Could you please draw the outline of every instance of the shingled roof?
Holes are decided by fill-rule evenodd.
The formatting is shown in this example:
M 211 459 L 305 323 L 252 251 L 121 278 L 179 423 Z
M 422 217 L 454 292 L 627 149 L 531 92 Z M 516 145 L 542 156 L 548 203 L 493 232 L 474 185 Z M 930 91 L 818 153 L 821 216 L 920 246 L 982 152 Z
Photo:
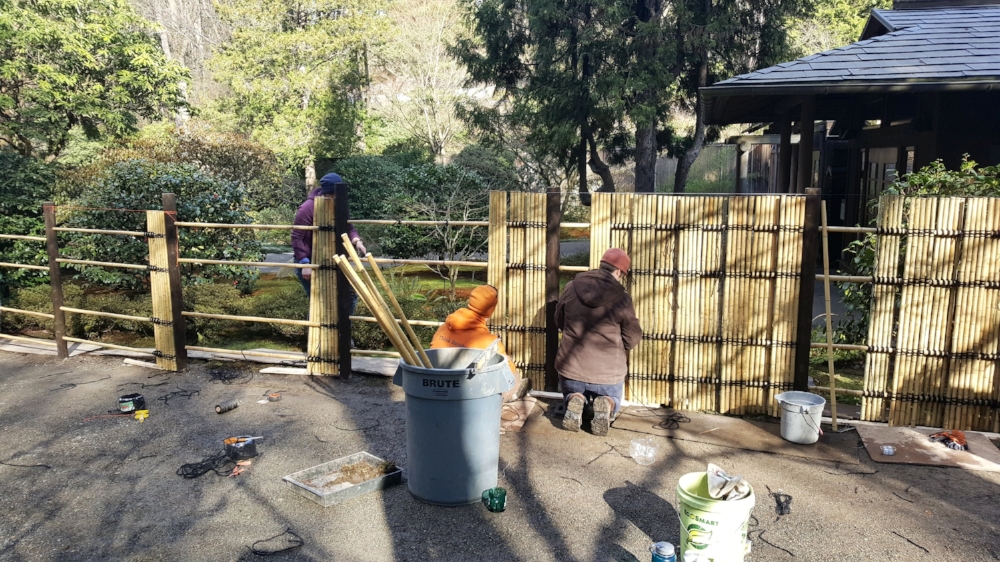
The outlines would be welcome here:
M 708 98 L 730 95 L 805 94 L 810 93 L 826 94 L 860 92 L 974 89 L 1000 89 L 1000 5 L 908 10 L 873 10 L 862 40 L 849 45 L 724 80 L 701 90 Z

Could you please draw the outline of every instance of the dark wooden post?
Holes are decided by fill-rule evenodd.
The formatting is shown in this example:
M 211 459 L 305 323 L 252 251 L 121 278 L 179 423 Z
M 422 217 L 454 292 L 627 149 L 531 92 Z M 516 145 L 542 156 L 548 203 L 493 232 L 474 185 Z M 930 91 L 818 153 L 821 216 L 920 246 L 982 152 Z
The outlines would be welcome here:
M 545 391 L 554 391 L 558 390 L 558 376 L 555 366 L 555 359 L 558 349 L 558 329 L 555 323 L 555 311 L 559 296 L 560 278 L 559 272 L 560 254 L 561 194 L 557 188 L 547 192 L 546 207 L 546 266 L 545 289 L 546 334 L 545 345 Z
M 336 274 L 337 302 L 337 322 L 340 378 L 344 380 L 348 379 L 352 373 L 351 352 L 352 326 L 350 318 L 351 312 L 351 290 L 349 282 L 343 272 L 337 267 Z M 349 188 L 347 184 L 342 183 L 337 185 L 335 189 L 334 202 L 335 207 L 334 216 L 336 239 L 338 246 L 342 241 L 342 236 L 348 233 L 349 225 Z
M 817 269 L 816 269 L 820 240 L 819 226 L 821 218 L 821 190 L 817 188 L 806 188 L 806 205 L 803 235 L 802 256 L 796 336 L 794 390 L 808 391 L 809 358 L 810 354 L 813 307 Z
M 176 226 L 177 217 L 176 196 L 172 193 L 162 193 L 162 205 L 165 216 L 165 238 L 167 250 L 169 285 L 170 283 L 170 302 L 172 315 L 175 364 L 178 371 L 185 370 L 187 358 L 186 351 L 186 322 L 183 316 L 183 298 L 179 259 L 179 238 Z
M 781 113 L 780 130 L 780 139 L 778 161 L 777 192 L 782 193 L 788 193 L 791 182 L 792 152 L 791 138 L 792 130 L 792 123 L 788 111 Z
M 815 96 L 807 96 L 802 100 L 801 111 L 799 153 L 797 191 L 801 193 L 809 187 L 818 187 L 812 185 L 813 166 L 812 165 L 815 112 Z
M 64 338 L 65 334 L 65 314 L 63 310 L 63 295 L 58 260 L 58 240 L 54 229 L 56 225 L 54 202 L 44 202 L 43 207 L 43 213 L 45 226 L 50 280 L 54 319 L 54 335 L 58 358 L 68 358 L 67 344 Z

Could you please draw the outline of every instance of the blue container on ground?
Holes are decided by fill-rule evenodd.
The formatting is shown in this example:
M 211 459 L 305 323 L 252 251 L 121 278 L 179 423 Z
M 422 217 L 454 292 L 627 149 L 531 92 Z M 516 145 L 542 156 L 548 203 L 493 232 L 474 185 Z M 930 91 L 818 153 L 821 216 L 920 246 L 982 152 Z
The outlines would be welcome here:
M 502 405 L 501 394 L 514 387 L 514 377 L 504 356 L 497 354 L 479 371 L 469 367 L 482 353 L 481 349 L 450 348 L 425 350 L 434 368 L 429 369 L 408 364 L 401 360 L 393 379 L 394 384 L 402 387 L 405 393 L 407 452 L 407 479 L 409 492 L 419 500 L 436 505 L 461 505 L 479 502 L 485 490 L 496 487 L 499 455 L 500 416 Z

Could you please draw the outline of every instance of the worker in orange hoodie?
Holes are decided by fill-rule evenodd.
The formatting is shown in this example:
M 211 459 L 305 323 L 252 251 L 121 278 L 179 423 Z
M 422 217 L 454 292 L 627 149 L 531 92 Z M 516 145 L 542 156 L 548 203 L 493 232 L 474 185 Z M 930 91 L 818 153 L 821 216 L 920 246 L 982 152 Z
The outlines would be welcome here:
M 491 333 L 487 326 L 487 321 L 493 313 L 497 304 L 497 290 L 489 285 L 482 285 L 473 290 L 466 307 L 459 309 L 448 316 L 444 324 L 437 331 L 431 341 L 431 349 L 460 347 L 482 349 L 489 347 L 499 337 Z M 513 402 L 524 396 L 530 388 L 530 381 L 521 377 L 515 365 L 508 356 L 508 362 L 515 379 L 514 387 L 503 394 L 503 402 Z M 503 343 L 498 342 L 498 352 L 507 357 Z

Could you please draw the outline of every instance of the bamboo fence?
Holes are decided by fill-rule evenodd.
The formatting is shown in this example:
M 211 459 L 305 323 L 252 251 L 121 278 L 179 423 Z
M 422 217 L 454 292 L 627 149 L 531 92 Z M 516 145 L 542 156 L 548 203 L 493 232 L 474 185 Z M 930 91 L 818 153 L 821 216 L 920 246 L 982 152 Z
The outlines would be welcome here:
M 904 198 L 882 197 L 877 229 L 878 237 L 862 414 L 864 420 L 887 421 L 892 425 L 922 425 L 952 429 L 1000 431 L 1000 379 L 996 372 L 1000 334 L 1000 279 L 1000 241 L 1000 202 L 992 198 Z
M 633 266 L 626 282 L 644 333 L 642 342 L 631 352 L 627 399 L 650 404 L 669 404 L 679 409 L 719 411 L 732 414 L 775 413 L 774 394 L 791 388 L 794 375 L 794 352 L 805 199 L 798 196 L 719 197 L 661 196 L 598 193 L 593 198 L 591 233 L 591 267 L 597 267 L 606 248 L 618 247 L 629 253 Z

